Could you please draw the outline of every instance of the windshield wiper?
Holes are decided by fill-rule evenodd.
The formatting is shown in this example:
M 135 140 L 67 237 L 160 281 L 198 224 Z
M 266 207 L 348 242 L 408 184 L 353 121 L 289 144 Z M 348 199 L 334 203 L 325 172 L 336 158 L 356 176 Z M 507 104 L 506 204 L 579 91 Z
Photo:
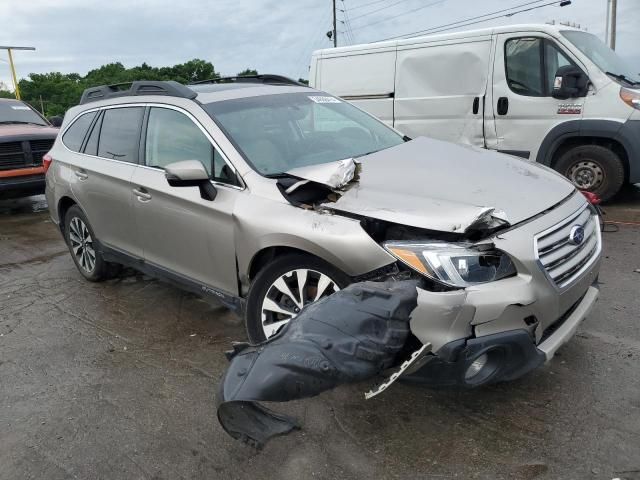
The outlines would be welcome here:
M 620 80 L 624 81 L 631 85 L 636 85 L 640 84 L 640 81 L 635 81 L 629 78 L 622 74 L 618 74 L 608 71 L 604 72 L 608 75 Z
M 6 120 L 8 121 L 0 121 L 0 124 L 29 124 L 34 125 L 45 126 L 45 125 L 38 123 L 34 122 L 22 121 L 10 120 Z

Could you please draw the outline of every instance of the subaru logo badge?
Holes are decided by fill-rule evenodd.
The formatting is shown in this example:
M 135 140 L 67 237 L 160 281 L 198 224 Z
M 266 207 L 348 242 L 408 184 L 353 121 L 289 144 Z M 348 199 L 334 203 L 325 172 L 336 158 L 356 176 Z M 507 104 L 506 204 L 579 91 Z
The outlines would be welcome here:
M 584 241 L 585 233 L 584 228 L 579 225 L 574 225 L 571 229 L 568 240 L 571 244 L 576 245 L 580 245 Z

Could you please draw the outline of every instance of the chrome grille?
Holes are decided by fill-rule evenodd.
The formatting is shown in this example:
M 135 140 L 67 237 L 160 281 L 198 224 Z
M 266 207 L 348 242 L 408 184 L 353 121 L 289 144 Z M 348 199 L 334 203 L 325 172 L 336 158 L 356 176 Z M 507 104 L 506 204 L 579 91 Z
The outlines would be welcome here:
M 538 260 L 547 274 L 557 287 L 563 288 L 569 285 L 583 273 L 599 255 L 601 248 L 601 241 L 598 217 L 587 205 L 566 219 L 535 237 L 535 249 Z M 570 238 L 572 230 L 576 225 L 584 228 L 584 239 L 576 245 Z

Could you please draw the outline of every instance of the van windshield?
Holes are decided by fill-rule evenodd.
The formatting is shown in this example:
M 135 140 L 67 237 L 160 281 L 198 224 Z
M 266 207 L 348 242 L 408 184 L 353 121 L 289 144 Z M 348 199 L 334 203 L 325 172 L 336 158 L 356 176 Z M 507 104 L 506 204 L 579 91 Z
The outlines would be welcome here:
M 276 176 L 294 168 L 330 162 L 363 155 L 398 145 L 404 141 L 400 135 L 379 121 L 351 105 L 337 98 L 311 90 L 309 92 L 266 95 L 214 102 L 203 106 L 256 171 L 265 176 Z
M 0 101 L 0 124 L 33 124 L 45 126 L 48 124 L 27 105 L 19 101 L 14 101 L 11 100 L 7 101 Z
M 604 72 L 608 74 L 620 82 L 632 85 L 637 84 L 640 80 L 638 72 L 633 72 L 630 66 L 623 60 L 612 50 L 594 35 L 585 32 L 568 30 L 560 32 L 565 37 Z

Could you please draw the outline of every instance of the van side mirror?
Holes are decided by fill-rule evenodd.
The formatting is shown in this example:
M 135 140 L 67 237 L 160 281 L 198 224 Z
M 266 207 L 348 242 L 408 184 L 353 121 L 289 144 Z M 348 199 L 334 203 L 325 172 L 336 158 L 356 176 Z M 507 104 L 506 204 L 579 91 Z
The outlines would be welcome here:
M 63 121 L 63 117 L 59 116 L 52 116 L 47 119 L 52 126 L 58 128 L 62 126 Z
M 582 97 L 587 96 L 589 79 L 585 73 L 579 68 L 573 65 L 568 65 L 558 68 L 556 73 L 552 93 L 552 97 L 558 99 L 566 99 L 571 98 Z
M 194 160 L 184 160 L 186 161 L 175 162 L 170 164 L 165 167 L 165 176 L 170 186 L 177 187 L 198 187 L 202 198 L 206 200 L 213 201 L 216 197 L 217 191 L 211 182 L 208 173 L 200 161 Z

